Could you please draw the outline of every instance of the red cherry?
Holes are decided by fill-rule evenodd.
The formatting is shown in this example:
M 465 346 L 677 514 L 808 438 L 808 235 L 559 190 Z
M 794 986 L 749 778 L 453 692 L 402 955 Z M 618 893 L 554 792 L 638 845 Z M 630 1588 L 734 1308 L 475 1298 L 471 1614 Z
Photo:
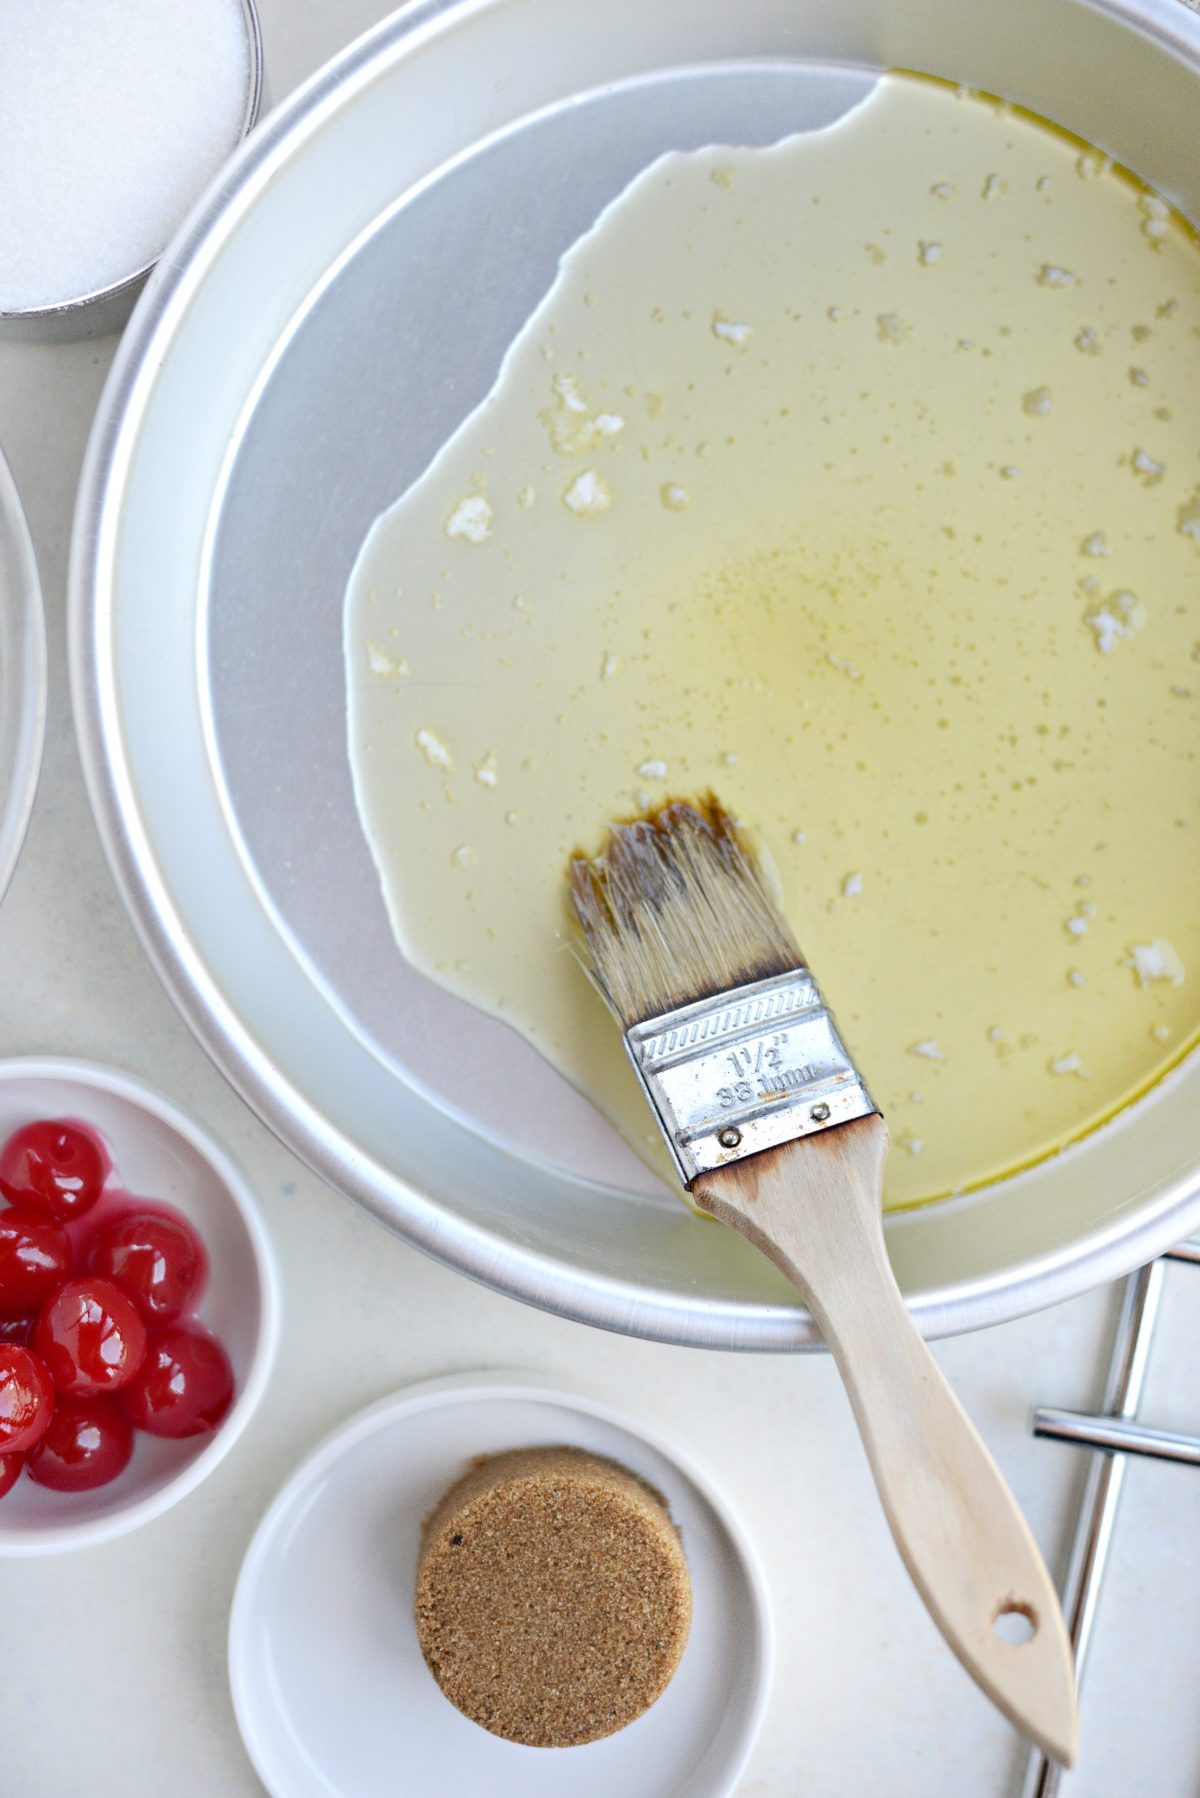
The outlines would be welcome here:
M 88 1130 L 67 1120 L 40 1120 L 24 1126 L 8 1139 L 0 1153 L 0 1191 L 13 1203 L 61 1220 L 82 1216 L 98 1199 L 110 1166 L 101 1142 Z
M 53 1413 L 55 1396 L 49 1373 L 39 1358 L 21 1345 L 0 1343 L 0 1448 L 6 1452 L 22 1452 L 32 1447 L 46 1431 Z
M 31 1317 L 24 1317 L 8 1319 L 0 1317 L 0 1342 L 10 1342 L 28 1346 L 32 1343 L 32 1339 L 35 1319 Z
M 65 1228 L 43 1212 L 14 1207 L 0 1213 L 0 1314 L 24 1318 L 36 1312 L 50 1293 L 70 1271 L 71 1247 Z
M 131 1206 L 99 1221 L 88 1241 L 85 1264 L 92 1271 L 115 1282 L 127 1292 L 148 1324 L 161 1325 L 173 1322 L 197 1302 L 208 1269 L 205 1248 L 189 1222 L 171 1210 Z
M 99 1487 L 116 1478 L 125 1468 L 132 1454 L 133 1438 L 130 1424 L 111 1399 L 91 1394 L 59 1398 L 48 1430 L 28 1457 L 29 1476 L 41 1486 L 67 1492 L 79 1492 Z
M 0 1499 L 6 1496 L 18 1479 L 25 1464 L 25 1458 L 22 1453 L 0 1453 Z
M 131 1380 L 140 1365 L 146 1348 L 146 1329 L 131 1299 L 111 1282 L 88 1274 L 64 1282 L 44 1305 L 34 1329 L 34 1348 L 45 1363 L 59 1392 L 83 1395 L 110 1391 Z
M 154 1435 L 175 1438 L 196 1435 L 215 1428 L 226 1414 L 234 1393 L 234 1378 L 229 1358 L 220 1342 L 197 1324 L 172 1325 L 151 1333 L 142 1367 L 120 1394 L 121 1408 L 137 1427 Z

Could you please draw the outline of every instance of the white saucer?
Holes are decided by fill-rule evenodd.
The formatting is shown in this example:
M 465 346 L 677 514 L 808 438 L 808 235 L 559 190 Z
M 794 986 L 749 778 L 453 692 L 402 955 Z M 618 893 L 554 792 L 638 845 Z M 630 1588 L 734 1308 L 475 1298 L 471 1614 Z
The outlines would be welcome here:
M 768 1597 L 754 1552 L 723 1498 L 676 1447 L 597 1400 L 565 1392 L 523 1373 L 485 1373 L 434 1380 L 407 1389 L 364 1410 L 339 1429 L 295 1472 L 264 1516 L 243 1562 L 232 1609 L 229 1650 L 232 1696 L 245 1745 L 272 1798 L 506 1798 L 718 1798 L 733 1791 L 759 1731 L 769 1688 L 772 1652 Z M 663 1492 L 681 1532 L 693 1584 L 694 1619 L 684 1658 L 666 1693 L 645 1715 L 612 1738 L 573 1749 L 529 1749 L 494 1737 L 459 1714 L 442 1695 L 423 1661 L 411 1616 L 421 1521 L 473 1456 L 518 1447 L 564 1443 L 613 1457 Z

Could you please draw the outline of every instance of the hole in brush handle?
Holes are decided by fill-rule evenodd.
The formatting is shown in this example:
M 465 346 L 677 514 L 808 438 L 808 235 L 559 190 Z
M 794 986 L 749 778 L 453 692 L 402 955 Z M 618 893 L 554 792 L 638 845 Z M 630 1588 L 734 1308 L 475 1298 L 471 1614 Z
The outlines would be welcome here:
M 1035 1607 L 1027 1602 L 1014 1598 L 1008 1598 L 1001 1603 L 993 1616 L 993 1631 L 1000 1640 L 1011 1646 L 1019 1647 L 1031 1642 L 1038 1633 L 1039 1617 Z

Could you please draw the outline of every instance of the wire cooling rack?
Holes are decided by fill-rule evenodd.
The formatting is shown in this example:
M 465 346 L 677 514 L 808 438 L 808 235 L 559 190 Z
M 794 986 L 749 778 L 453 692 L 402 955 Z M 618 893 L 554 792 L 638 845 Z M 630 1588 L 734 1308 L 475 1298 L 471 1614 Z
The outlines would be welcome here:
M 1114 1531 L 1127 1457 L 1134 1455 L 1200 1465 L 1200 1438 L 1154 1428 L 1139 1421 L 1138 1413 L 1168 1260 L 1200 1265 L 1200 1238 L 1193 1238 L 1127 1277 L 1109 1363 L 1101 1412 L 1089 1414 L 1041 1406 L 1034 1411 L 1032 1425 L 1035 1436 L 1067 1441 L 1093 1450 L 1077 1520 L 1063 1595 L 1063 1609 L 1076 1658 L 1077 1678 L 1081 1680 Z M 1027 1766 L 1020 1798 L 1055 1798 L 1065 1776 L 1062 1769 L 1034 1749 Z

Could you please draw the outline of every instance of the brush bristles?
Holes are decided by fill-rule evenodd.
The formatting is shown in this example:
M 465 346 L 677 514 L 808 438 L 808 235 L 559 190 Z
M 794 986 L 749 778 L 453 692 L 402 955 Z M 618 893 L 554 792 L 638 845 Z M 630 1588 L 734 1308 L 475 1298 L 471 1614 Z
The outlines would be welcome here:
M 569 867 L 570 893 L 596 983 L 625 1028 L 694 1001 L 804 965 L 792 934 L 769 895 L 754 856 L 712 794 L 695 803 L 674 801 L 643 818 L 613 827 L 603 853 L 594 860 L 577 853 Z

